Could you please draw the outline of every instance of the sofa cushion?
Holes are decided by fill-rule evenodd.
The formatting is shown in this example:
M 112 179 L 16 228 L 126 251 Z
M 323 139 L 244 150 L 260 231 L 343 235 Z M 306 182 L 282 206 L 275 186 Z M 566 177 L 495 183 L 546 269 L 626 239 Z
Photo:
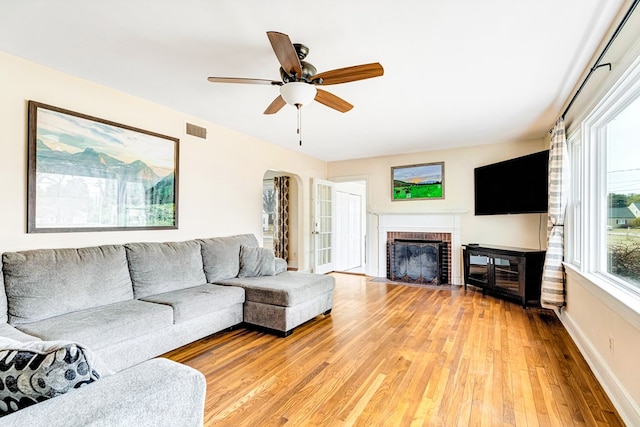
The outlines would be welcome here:
M 273 250 L 268 248 L 256 247 L 241 245 L 240 250 L 240 266 L 238 276 L 239 277 L 271 276 L 275 274 L 275 256 Z
M 8 303 L 9 322 L 13 325 L 36 321 L 76 311 L 132 299 L 133 291 L 124 248 L 118 245 L 104 245 L 104 246 L 73 249 L 42 249 L 19 252 L 7 252 L 3 254 L 3 270 Z
M 135 300 L 130 300 L 122 302 L 71 313 L 27 324 L 19 325 L 18 329 L 28 334 L 36 336 L 44 340 L 68 340 L 81 343 L 95 351 L 134 338 L 153 332 L 173 324 L 173 310 L 168 306 Z
M 0 322 L 8 322 L 8 315 L 7 310 L 8 312 L 7 298 L 5 290 L 4 281 L 4 274 L 1 267 L 0 270 Z
M 178 290 L 160 294 L 153 295 L 141 298 L 144 301 L 167 305 L 173 309 L 174 315 L 174 323 L 180 323 L 184 321 L 230 307 L 232 305 L 244 303 L 244 290 L 238 287 L 222 286 L 211 284 L 206 284 L 200 286 Z
M 71 390 L 93 382 L 111 373 L 89 349 L 75 343 L 64 341 L 45 342 L 37 341 L 27 343 L 15 341 L 11 343 L 4 341 L 0 346 L 0 411 L 0 417 L 45 400 L 61 395 Z
M 219 280 L 237 277 L 240 267 L 240 246 L 243 245 L 257 247 L 259 242 L 253 234 L 239 235 L 205 239 L 200 239 L 205 274 L 208 282 L 213 283 Z
M 149 243 L 130 243 L 125 245 L 134 292 L 136 298 L 202 285 L 207 282 L 204 272 L 200 244 L 196 241 L 186 241 L 184 242 Z
M 335 279 L 331 276 L 290 271 L 273 276 L 235 278 L 219 281 L 216 283 L 227 285 L 238 286 L 245 289 L 245 300 L 255 302 L 286 307 L 291 307 L 304 302 L 315 298 L 326 293 L 334 291 L 335 285 Z

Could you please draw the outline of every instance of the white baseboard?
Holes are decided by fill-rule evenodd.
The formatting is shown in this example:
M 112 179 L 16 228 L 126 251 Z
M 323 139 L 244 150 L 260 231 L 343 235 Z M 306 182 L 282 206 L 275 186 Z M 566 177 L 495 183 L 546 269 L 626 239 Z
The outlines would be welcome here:
M 562 312 L 558 316 L 561 321 L 603 388 L 621 417 L 628 426 L 640 425 L 640 408 L 632 398 L 618 379 L 609 367 L 605 360 L 584 334 L 579 327 L 566 312 Z

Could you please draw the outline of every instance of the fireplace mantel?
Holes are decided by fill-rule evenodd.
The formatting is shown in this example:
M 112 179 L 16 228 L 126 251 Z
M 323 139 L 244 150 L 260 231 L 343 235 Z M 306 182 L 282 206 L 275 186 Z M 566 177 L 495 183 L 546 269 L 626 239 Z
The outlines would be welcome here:
M 461 285 L 462 283 L 460 253 L 461 253 L 460 220 L 461 214 L 468 212 L 463 210 L 445 210 L 441 211 L 437 211 L 418 213 L 377 213 L 378 219 L 378 277 L 386 277 L 386 241 L 388 232 L 416 232 L 451 233 L 451 274 L 452 284 Z

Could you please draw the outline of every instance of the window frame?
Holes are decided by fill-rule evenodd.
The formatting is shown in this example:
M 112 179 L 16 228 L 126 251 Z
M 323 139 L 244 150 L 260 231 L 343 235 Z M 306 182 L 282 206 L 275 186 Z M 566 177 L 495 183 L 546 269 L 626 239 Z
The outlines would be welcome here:
M 607 125 L 626 108 L 640 97 L 640 57 L 638 57 L 629 68 L 597 104 L 581 123 L 578 131 L 570 137 L 570 160 L 572 168 L 572 178 L 579 179 L 572 184 L 568 213 L 572 214 L 568 223 L 570 229 L 567 233 L 570 237 L 566 256 L 567 262 L 583 273 L 591 274 L 609 286 L 613 286 L 636 298 L 636 305 L 640 300 L 640 288 L 607 271 L 607 227 L 608 223 L 606 178 L 607 170 Z M 576 167 L 580 172 L 575 172 Z
M 584 178 L 582 160 L 582 147 L 583 149 L 580 128 L 567 137 L 568 150 L 570 165 L 570 189 L 566 214 L 566 240 L 565 259 L 578 268 L 582 266 L 582 237 L 583 233 L 582 208 L 582 183 Z

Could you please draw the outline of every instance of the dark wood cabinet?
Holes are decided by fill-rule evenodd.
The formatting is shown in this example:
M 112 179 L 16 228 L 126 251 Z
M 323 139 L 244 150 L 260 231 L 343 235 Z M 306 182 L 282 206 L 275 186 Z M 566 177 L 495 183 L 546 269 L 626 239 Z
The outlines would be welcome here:
M 489 293 L 519 301 L 525 309 L 529 305 L 538 305 L 540 300 L 540 291 L 545 252 L 540 250 L 499 246 L 469 245 L 463 245 L 464 279 L 464 287 L 471 285 L 482 288 L 483 293 Z

